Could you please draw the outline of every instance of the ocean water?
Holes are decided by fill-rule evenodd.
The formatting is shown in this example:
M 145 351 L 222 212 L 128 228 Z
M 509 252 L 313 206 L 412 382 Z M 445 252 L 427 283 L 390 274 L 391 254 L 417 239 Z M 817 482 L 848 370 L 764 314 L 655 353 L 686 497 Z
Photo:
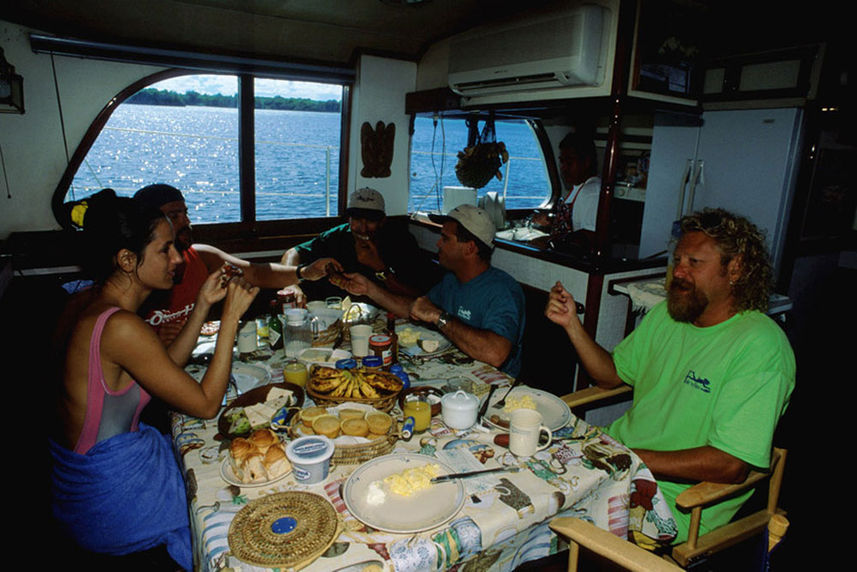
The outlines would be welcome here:
M 188 205 L 190 219 L 196 223 L 234 222 L 240 220 L 238 156 L 238 110 L 206 107 L 171 107 L 127 104 L 118 106 L 77 172 L 66 200 L 79 200 L 107 186 L 127 197 L 143 186 L 160 181 L 181 188 Z M 340 116 L 334 113 L 294 111 L 257 110 L 255 118 L 256 206 L 258 220 L 336 216 L 337 206 Z M 417 118 L 412 143 L 410 171 L 410 211 L 439 209 L 443 185 L 461 186 L 455 176 L 456 153 L 466 145 L 467 129 L 462 120 L 441 120 L 435 125 L 431 118 Z M 549 185 L 540 150 L 527 124 L 497 122 L 497 139 L 505 142 L 511 159 L 503 168 L 503 180 L 495 179 L 478 193 L 495 191 L 506 197 L 506 208 L 529 208 L 539 205 L 549 193 Z M 397 138 L 405 135 L 406 128 L 397 126 Z M 359 148 L 352 153 L 359 159 Z

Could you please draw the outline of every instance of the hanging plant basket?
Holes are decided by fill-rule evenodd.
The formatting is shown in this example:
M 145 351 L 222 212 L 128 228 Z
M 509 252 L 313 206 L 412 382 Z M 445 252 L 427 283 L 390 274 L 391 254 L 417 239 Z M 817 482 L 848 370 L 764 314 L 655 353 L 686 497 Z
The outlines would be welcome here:
M 493 117 L 490 117 L 486 122 L 481 133 L 477 136 L 476 140 L 457 154 L 458 160 L 455 169 L 458 180 L 465 186 L 478 189 L 484 187 L 495 177 L 499 180 L 503 180 L 500 167 L 507 162 L 509 156 L 504 144 L 496 141 L 496 137 Z

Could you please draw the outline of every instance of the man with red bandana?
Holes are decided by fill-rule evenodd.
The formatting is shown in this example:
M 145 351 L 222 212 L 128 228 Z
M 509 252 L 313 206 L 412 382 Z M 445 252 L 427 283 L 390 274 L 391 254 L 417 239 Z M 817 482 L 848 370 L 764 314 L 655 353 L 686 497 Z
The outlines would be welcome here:
M 139 190 L 134 194 L 134 199 L 161 210 L 171 222 L 175 236 L 175 245 L 185 261 L 176 269 L 175 284 L 172 290 L 151 295 L 141 312 L 147 322 L 157 330 L 159 336 L 166 345 L 170 344 L 181 329 L 192 310 L 200 287 L 210 273 L 228 263 L 239 269 L 247 281 L 258 287 L 278 289 L 297 283 L 299 279 L 318 280 L 327 276 L 325 266 L 331 260 L 320 260 L 301 268 L 299 275 L 296 267 L 270 263 L 252 263 L 228 254 L 213 246 L 193 243 L 192 227 L 188 215 L 188 210 L 182 193 L 174 187 L 164 184 L 153 184 Z
M 675 509 L 675 497 L 696 481 L 735 483 L 743 481 L 750 468 L 768 468 L 774 429 L 786 408 L 795 382 L 794 354 L 781 328 L 766 315 L 772 272 L 762 235 L 751 222 L 721 209 L 708 209 L 685 217 L 680 221 L 682 233 L 675 250 L 673 274 L 666 301 L 655 306 L 627 338 L 609 353 L 587 334 L 576 314 L 574 298 L 558 282 L 551 291 L 545 316 L 565 329 L 585 368 L 600 388 L 613 388 L 625 383 L 635 387 L 632 406 L 604 430 L 635 451 L 654 474 L 679 526 L 676 543 L 686 539 L 690 516 Z M 752 491 L 703 510 L 701 534 L 727 523 Z

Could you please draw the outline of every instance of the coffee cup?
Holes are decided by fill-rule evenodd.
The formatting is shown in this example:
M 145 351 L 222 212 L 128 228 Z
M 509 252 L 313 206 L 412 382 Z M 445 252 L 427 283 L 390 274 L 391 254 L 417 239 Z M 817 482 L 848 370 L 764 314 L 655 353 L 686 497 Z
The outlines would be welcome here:
M 548 447 L 552 438 L 552 433 L 550 429 L 542 424 L 542 416 L 538 411 L 531 409 L 517 409 L 511 413 L 510 418 L 509 449 L 515 456 L 528 457 Z M 542 433 L 546 434 L 548 439 L 546 444 L 539 446 L 539 438 Z

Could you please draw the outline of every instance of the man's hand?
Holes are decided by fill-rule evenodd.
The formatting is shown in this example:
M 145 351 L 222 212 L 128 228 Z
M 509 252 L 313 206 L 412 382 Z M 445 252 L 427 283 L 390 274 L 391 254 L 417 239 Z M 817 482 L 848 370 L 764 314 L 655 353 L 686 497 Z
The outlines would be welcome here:
M 333 258 L 319 258 L 301 269 L 301 278 L 310 281 L 315 281 L 327 277 L 329 273 L 329 266 L 339 272 L 343 272 L 343 267 L 338 261 Z
M 576 311 L 576 303 L 573 297 L 563 286 L 558 280 L 550 292 L 548 302 L 545 311 L 545 316 L 550 320 L 566 329 L 573 325 L 579 325 L 580 323 Z
M 370 240 L 365 240 L 355 237 L 355 249 L 358 262 L 377 271 L 383 270 L 386 266 L 382 258 L 374 241 Z
M 331 281 L 335 285 L 344 289 L 350 294 L 356 296 L 370 296 L 369 292 L 372 286 L 371 281 L 360 273 L 343 273 L 344 280 L 339 279 L 335 282 Z
M 422 296 L 415 299 L 410 307 L 409 314 L 413 319 L 433 324 L 436 323 L 442 312 L 427 296 Z

